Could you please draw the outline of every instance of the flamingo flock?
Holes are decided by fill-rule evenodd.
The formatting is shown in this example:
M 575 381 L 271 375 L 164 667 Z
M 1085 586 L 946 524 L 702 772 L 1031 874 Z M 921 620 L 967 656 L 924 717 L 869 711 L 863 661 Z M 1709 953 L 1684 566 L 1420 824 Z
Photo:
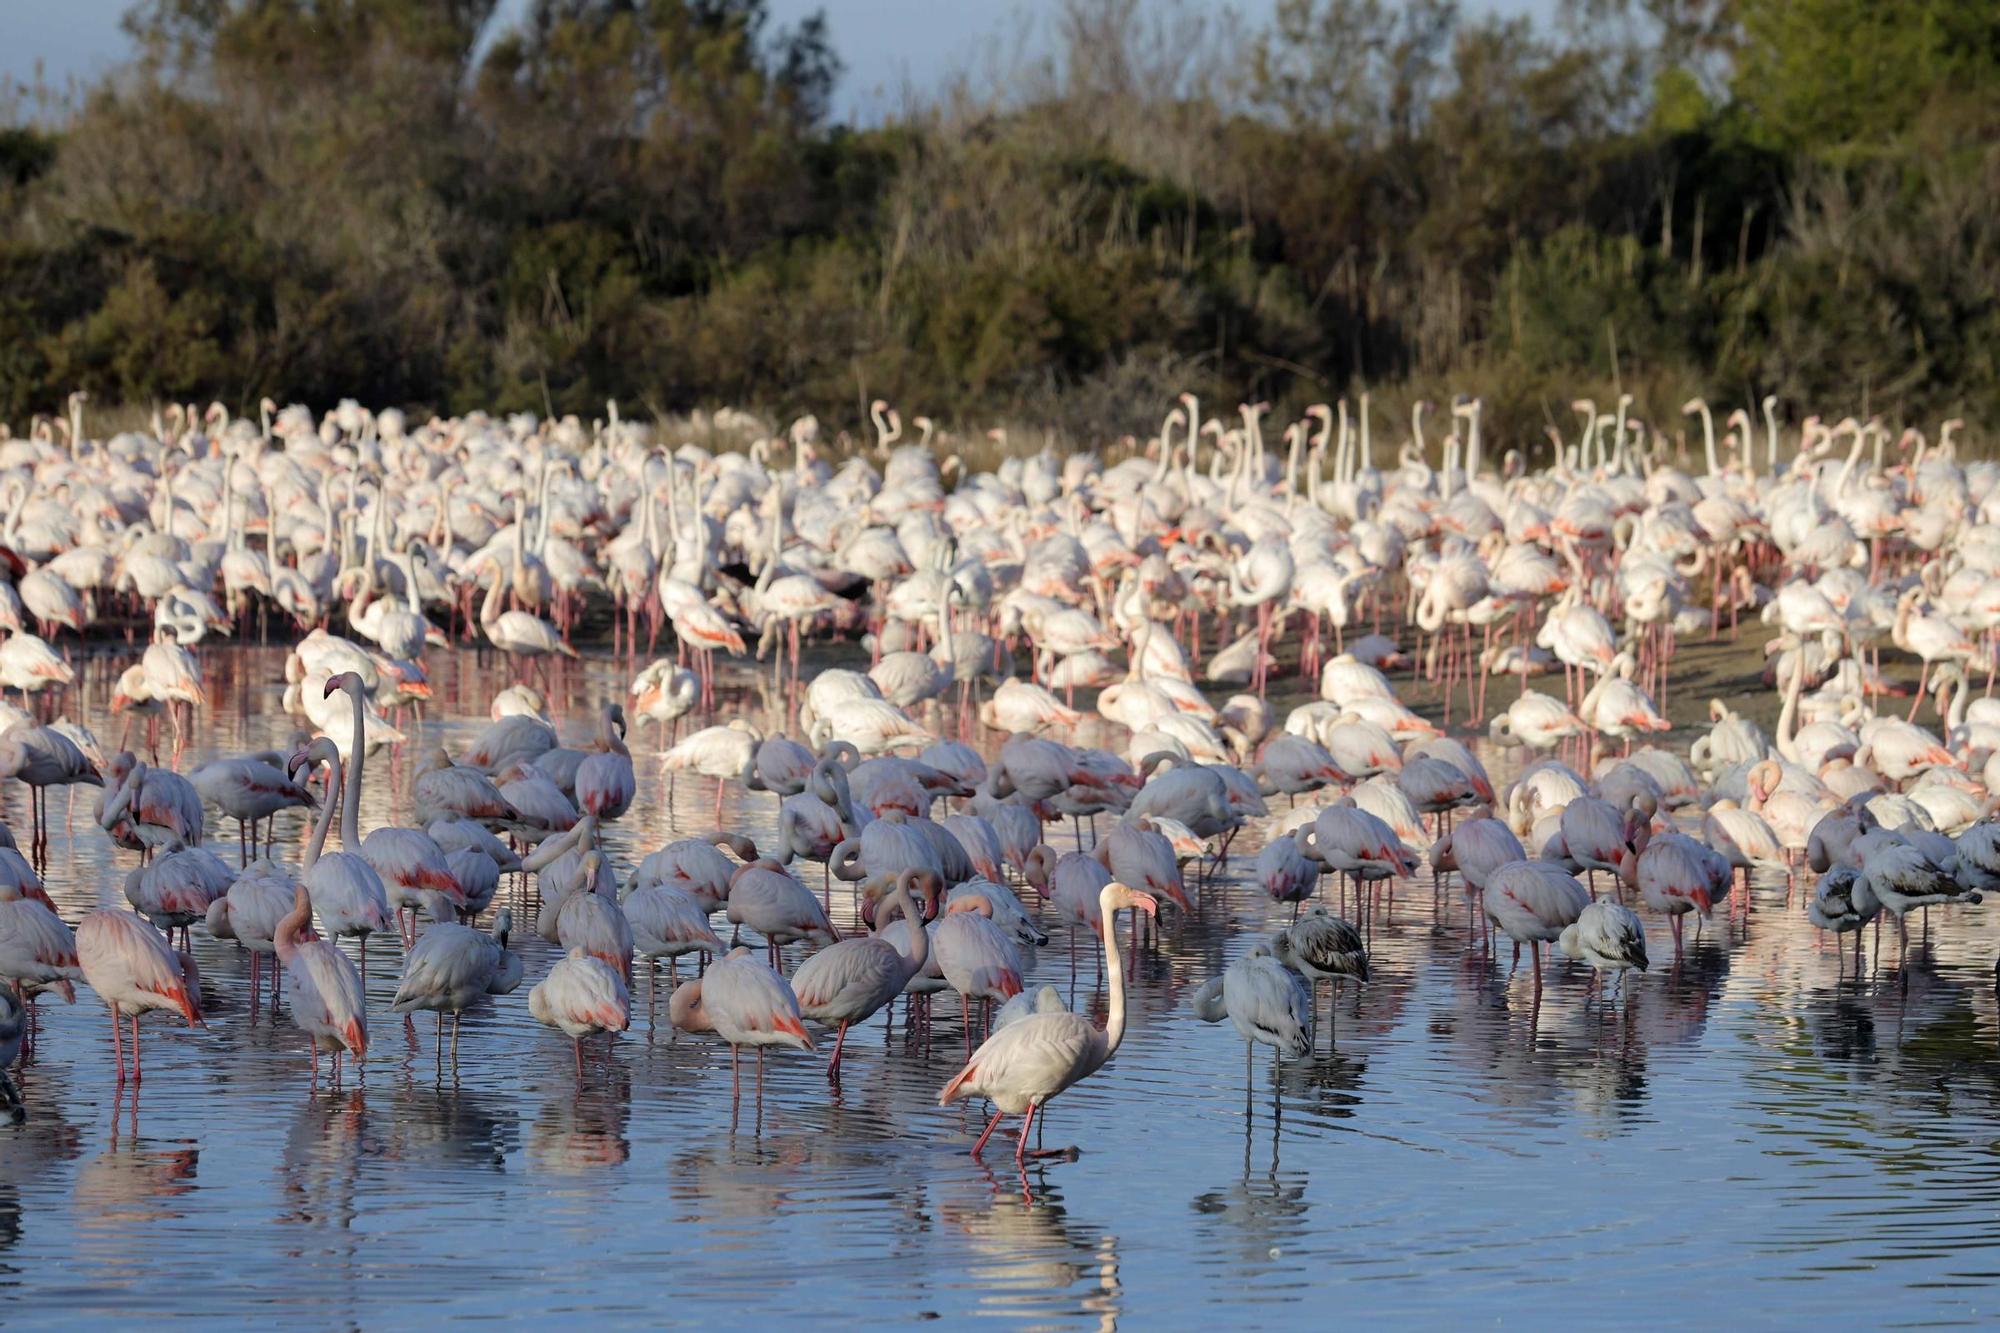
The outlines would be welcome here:
M 1716 421 L 1700 399 L 1698 455 L 1681 424 L 1579 400 L 1573 435 L 1489 451 L 1478 400 L 1457 402 L 1436 441 L 1418 403 L 1393 463 L 1377 463 L 1370 401 L 1311 406 L 1267 449 L 1260 404 L 1218 417 L 1183 393 L 1151 433 L 1106 450 L 1009 456 L 979 471 L 928 420 L 912 442 L 886 402 L 870 410 L 873 438 L 827 437 L 812 417 L 713 449 L 622 418 L 411 420 L 395 409 L 178 410 L 107 440 L 37 422 L 18 439 L 0 427 L 0 464 L 20 497 L 0 530 L 0 771 L 28 789 L 29 853 L 0 838 L 0 1071 L 37 1050 L 37 1000 L 88 986 L 108 1007 L 119 1082 L 141 1079 L 140 1018 L 162 1013 L 197 1028 L 228 980 L 196 965 L 196 928 L 247 953 L 250 1013 L 266 997 L 336 1082 L 367 1067 L 371 1025 L 433 1012 L 436 1064 L 459 1061 L 460 1016 L 527 983 L 515 920 L 551 945 L 556 961 L 528 987 L 528 1015 L 571 1039 L 572 1065 L 658 1015 L 658 964 L 668 962 L 667 1026 L 732 1048 L 781 1049 L 817 1059 L 837 1087 L 856 1026 L 903 1011 L 912 1046 L 929 1058 L 934 996 L 955 991 L 960 1046 L 938 1100 L 992 1106 L 972 1154 L 1018 1114 L 1017 1165 L 1048 1102 L 1113 1061 L 1143 950 L 1171 951 L 1188 923 L 1269 911 L 1284 923 L 1187 995 L 1189 1013 L 1293 1061 L 1318 1051 L 1319 984 L 1367 986 L 1370 941 L 1427 880 L 1438 930 L 1464 905 L 1464 948 L 1493 968 L 1502 934 L 1538 1003 L 1549 950 L 1567 960 L 1553 984 L 1629 988 L 1669 940 L 1775 890 L 1861 965 L 1863 928 L 1956 910 L 1999 886 L 2000 465 L 1960 458 L 1954 433 L 1810 416 L 1784 430 L 1773 399 Z M 285 643 L 282 704 L 298 728 L 287 747 L 180 767 L 204 733 L 216 652 L 275 637 Z M 67 922 L 47 890 L 51 787 L 95 786 L 90 825 L 132 861 L 124 897 Z M 1667 706 L 1676 660 L 1693 644 L 1754 658 L 1764 625 L 1761 685 L 1783 703 L 1768 733 L 1734 692 L 1679 727 Z M 426 713 L 442 654 L 495 654 L 508 665 L 483 731 L 447 744 Z M 623 830 L 642 793 L 687 775 L 715 784 L 704 827 Z M 1105 1023 L 1035 981 L 1053 928 L 1066 933 L 1068 978 L 1100 977 Z M 408 822 L 361 828 L 369 768 L 394 774 Z M 776 707 L 754 721 L 718 699 L 767 672 Z M 760 840 L 724 828 L 730 789 L 773 814 Z M 112 657 L 116 684 L 99 716 L 78 686 L 91 659 Z M 590 699 L 583 658 L 631 678 L 623 697 Z M 1524 751 L 1517 775 L 1498 787 L 1474 747 Z M 370 1001 L 370 947 L 398 979 L 386 1010 Z M 291 810 L 308 824 L 296 864 L 276 826 Z M 209 843 L 211 816 L 235 821 L 234 858 Z M 108 751 L 88 724 L 121 726 Z

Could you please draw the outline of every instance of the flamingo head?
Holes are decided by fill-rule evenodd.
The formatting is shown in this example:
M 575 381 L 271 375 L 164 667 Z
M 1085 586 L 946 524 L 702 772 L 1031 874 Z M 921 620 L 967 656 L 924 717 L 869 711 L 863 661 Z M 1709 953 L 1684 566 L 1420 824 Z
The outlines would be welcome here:
M 339 690 L 348 689 L 358 696 L 363 688 L 360 678 L 355 672 L 343 672 L 329 677 L 324 688 L 323 697 L 330 697 Z
M 1058 857 L 1053 848 L 1044 843 L 1030 850 L 1024 860 L 1023 869 L 1024 878 L 1044 898 L 1048 898 L 1050 881 Z
M 702 981 L 698 978 L 683 983 L 675 989 L 669 1001 L 669 1012 L 670 1024 L 676 1031 L 696 1032 L 709 1030 L 711 1025 L 702 1002 Z
M 1103 889 L 1101 896 L 1102 906 L 1107 915 L 1120 909 L 1129 908 L 1152 917 L 1157 915 L 1157 901 L 1150 895 L 1114 880 Z

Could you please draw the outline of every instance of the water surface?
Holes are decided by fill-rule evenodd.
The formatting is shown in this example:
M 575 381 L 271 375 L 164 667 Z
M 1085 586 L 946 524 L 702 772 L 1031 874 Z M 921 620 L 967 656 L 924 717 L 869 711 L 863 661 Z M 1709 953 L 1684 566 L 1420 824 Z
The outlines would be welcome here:
M 1111 1066 L 1051 1106 L 1046 1143 L 1079 1145 L 1078 1159 L 1031 1165 L 1024 1185 L 997 1136 L 984 1167 L 966 1156 L 981 1108 L 934 1105 L 963 1051 L 952 1000 L 942 999 L 929 1050 L 877 1021 L 850 1041 L 842 1088 L 829 1094 L 821 1060 L 775 1052 L 732 1104 L 727 1047 L 635 1029 L 575 1076 L 569 1042 L 528 1018 L 525 996 L 555 955 L 529 928 L 516 932 L 529 979 L 519 992 L 467 1014 L 457 1074 L 437 1074 L 428 1014 L 409 1029 L 386 1011 L 397 973 L 393 942 L 371 945 L 372 1051 L 361 1079 L 311 1092 L 302 1036 L 247 1006 L 247 955 L 195 931 L 210 1026 L 198 1033 L 147 1020 L 144 1093 L 115 1092 L 106 1011 L 86 989 L 74 1008 L 44 1004 L 43 1048 L 17 1075 L 32 1117 L 0 1135 L 0 1307 L 10 1328 L 168 1313 L 312 1328 L 531 1314 L 627 1326 L 739 1316 L 862 1319 L 993 1316 L 1028 1327 L 1320 1324 L 1332 1312 L 1404 1322 L 1977 1322 L 1990 1317 L 2000 1276 L 2000 1100 L 1991 913 L 1936 911 L 1901 963 L 1891 934 L 1860 980 L 1775 880 L 1705 933 L 1676 970 L 1664 925 L 1651 921 L 1655 967 L 1610 1003 L 1589 994 L 1582 971 L 1554 965 L 1538 1004 L 1528 975 L 1469 947 L 1456 888 L 1409 884 L 1372 920 L 1375 984 L 1339 997 L 1335 1049 L 1285 1067 L 1189 1014 L 1191 990 L 1289 915 L 1237 881 L 1245 856 L 1138 960 L 1126 1043 Z M 288 741 L 277 650 L 225 649 L 205 654 L 214 699 L 182 764 Z M 640 799 L 607 836 L 621 872 L 646 850 L 709 825 L 713 785 L 661 771 L 650 725 L 633 733 Z M 94 829 L 82 788 L 71 835 L 58 796 L 48 884 L 68 919 L 115 902 L 133 860 Z M 457 747 L 478 730 L 505 672 L 466 653 L 439 655 L 424 736 Z M 600 658 L 569 667 L 561 727 L 572 744 L 590 734 L 594 700 L 623 695 L 629 672 Z M 365 826 L 407 817 L 408 758 L 379 755 L 368 766 Z M 105 656 L 84 672 L 80 704 L 107 743 L 116 737 L 104 708 L 119 662 Z M 776 800 L 730 787 L 724 822 L 755 834 L 773 828 Z M 728 681 L 721 712 L 766 717 L 780 694 L 748 674 Z M 1068 943 L 1058 926 L 1031 979 L 1071 988 Z M 233 858 L 234 829 L 211 814 L 211 843 Z M 296 863 L 303 830 L 287 816 L 279 851 Z M 9 784 L 7 817 L 26 830 L 25 790 Z M 1086 963 L 1074 1002 L 1103 1007 Z M 1486 753 L 1497 784 L 1516 761 Z

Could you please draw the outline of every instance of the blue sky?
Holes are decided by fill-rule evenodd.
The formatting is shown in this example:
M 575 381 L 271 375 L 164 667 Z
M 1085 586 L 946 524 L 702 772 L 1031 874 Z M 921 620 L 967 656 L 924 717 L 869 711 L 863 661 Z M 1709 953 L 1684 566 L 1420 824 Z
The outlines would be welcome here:
M 821 7 L 827 10 L 836 44 L 848 68 L 837 98 L 842 117 L 872 119 L 883 107 L 896 105 L 903 87 L 932 88 L 950 71 L 981 66 L 983 57 L 994 45 L 1012 45 L 1055 9 L 1054 0 L 769 0 L 774 22 L 782 27 Z M 91 79 L 117 64 L 130 50 L 118 23 L 131 0 L 0 0 L 6 41 L 0 43 L 0 76 L 19 82 L 32 81 L 39 63 L 46 79 L 59 88 L 71 77 Z M 1275 0 L 1234 0 L 1234 8 L 1252 22 L 1262 22 Z M 1494 7 L 1547 12 L 1554 0 L 1494 0 Z M 519 13 L 526 0 L 503 0 L 503 14 Z

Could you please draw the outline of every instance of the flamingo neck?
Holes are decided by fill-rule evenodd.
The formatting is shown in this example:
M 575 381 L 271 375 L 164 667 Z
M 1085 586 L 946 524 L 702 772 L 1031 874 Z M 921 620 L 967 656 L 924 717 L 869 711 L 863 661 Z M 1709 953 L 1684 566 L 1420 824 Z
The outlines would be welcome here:
M 502 577 L 495 563 L 493 579 L 487 590 L 481 606 L 479 617 L 482 628 L 486 628 L 489 632 L 498 623 L 500 600 L 502 593 Z
M 1782 757 L 1790 762 L 1797 759 L 1795 740 L 1796 717 L 1805 669 L 1805 646 L 1802 640 L 1795 652 L 1795 661 L 1788 683 L 1786 696 L 1777 722 L 1775 745 Z
M 342 768 L 337 754 L 330 760 L 326 799 L 304 857 L 303 867 L 308 873 L 320 858 L 336 809 L 342 805 L 343 780 Z
M 358 829 L 359 805 L 365 760 L 365 723 L 358 681 L 351 681 L 346 687 L 353 711 L 352 737 L 349 759 L 352 769 L 352 777 L 346 785 L 343 800 L 342 825 L 342 839 L 344 848 L 350 852 L 358 851 L 360 844 Z
M 1105 1043 L 1102 1063 L 1108 1062 L 1122 1041 L 1126 1024 L 1126 1005 L 1122 960 L 1115 936 L 1116 907 L 1107 899 L 1101 899 L 1101 927 L 1106 969 L 1109 1004 L 1105 1030 Z
M 893 891 L 889 900 L 896 908 L 912 933 L 912 942 L 910 950 L 905 956 L 908 975 L 913 977 L 923 971 L 929 959 L 929 940 L 922 916 L 916 909 L 906 886 L 900 882 Z

